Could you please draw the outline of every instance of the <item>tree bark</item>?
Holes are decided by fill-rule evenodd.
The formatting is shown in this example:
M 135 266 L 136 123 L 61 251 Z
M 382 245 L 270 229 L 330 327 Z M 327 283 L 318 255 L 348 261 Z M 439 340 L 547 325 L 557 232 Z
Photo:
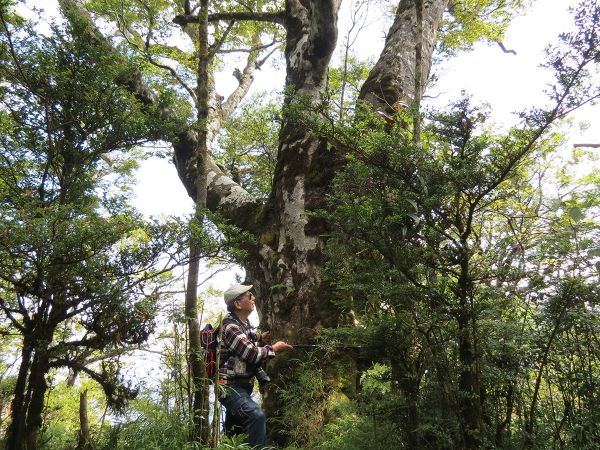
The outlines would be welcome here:
M 25 391 L 27 384 L 27 378 L 31 363 L 32 353 L 32 349 L 28 335 L 26 334 L 23 340 L 23 345 L 21 353 L 21 362 L 13 394 L 13 398 L 11 404 L 11 422 L 7 430 L 6 450 L 19 450 L 23 448 L 25 429 L 25 423 L 27 410 L 27 406 L 25 402 Z
M 47 389 L 47 385 L 45 377 L 49 369 L 49 355 L 48 348 L 55 329 L 52 325 L 41 320 L 39 315 L 31 323 L 38 322 L 24 337 L 21 363 L 14 392 L 11 415 L 12 420 L 7 432 L 6 450 L 35 450 L 37 446 L 37 436 L 42 424 L 42 413 L 44 405 L 44 397 Z
M 436 35 L 449 0 L 422 0 L 422 36 L 421 36 L 415 0 L 401 0 L 396 11 L 394 22 L 388 33 L 384 48 L 378 60 L 361 89 L 359 98 L 371 106 L 375 111 L 389 120 L 393 121 L 398 111 L 406 109 L 411 106 L 416 97 L 420 97 L 429 77 L 432 61 L 432 57 L 436 42 Z M 420 41 L 420 53 L 419 64 L 417 64 L 417 54 L 415 47 Z M 417 67 L 421 77 L 416 79 Z M 415 86 L 419 87 L 420 92 L 415 92 Z
M 89 423 L 87 409 L 87 390 L 80 393 L 79 412 L 80 427 L 78 435 L 78 443 L 76 449 L 79 450 L 92 450 L 93 448 L 91 441 Z
M 37 346 L 31 367 L 29 378 L 29 384 L 28 388 L 31 392 L 31 397 L 28 406 L 27 412 L 25 441 L 27 450 L 35 450 L 37 447 L 37 435 L 42 425 L 42 414 L 44 403 L 44 397 L 48 386 L 46 382 L 45 376 L 49 369 L 49 360 L 47 352 L 47 345 Z
M 336 323 L 338 317 L 332 317 L 326 300 L 321 298 L 318 292 L 320 281 L 318 270 L 323 244 L 320 235 L 325 231 L 324 222 L 306 213 L 323 205 L 327 188 L 334 175 L 335 155 L 327 146 L 326 142 L 298 124 L 292 114 L 286 114 L 280 131 L 278 157 L 272 191 L 260 239 L 260 249 L 249 262 L 251 279 L 257 280 L 263 322 L 279 336 L 295 342 L 311 337 L 323 325 Z M 336 43 L 339 0 L 301 2 L 293 0 L 286 3 L 286 27 L 288 31 L 285 52 L 287 67 L 285 109 L 291 108 L 308 101 L 317 101 L 327 82 L 327 68 Z
M 35 450 L 37 447 L 37 441 L 38 433 L 42 425 L 42 415 L 44 404 L 44 399 L 47 389 L 46 375 L 50 369 L 49 346 L 52 341 L 56 325 L 45 320 L 41 320 L 41 315 L 33 318 L 36 325 L 32 333 L 33 353 L 27 386 L 28 393 L 26 398 L 26 420 L 24 437 L 24 441 L 21 445 L 24 443 L 27 450 Z M 52 316 L 52 310 L 48 316 Z M 16 448 L 20 448 L 18 443 Z
M 191 230 L 187 286 L 185 300 L 185 312 L 188 328 L 188 358 L 191 371 L 193 390 L 193 409 L 192 413 L 193 427 L 190 438 L 191 442 L 207 443 L 210 431 L 208 417 L 208 384 L 205 374 L 205 366 L 201 355 L 200 326 L 198 318 L 197 290 L 198 284 L 199 267 L 202 251 L 201 243 Z M 209 94 L 208 87 L 208 66 L 209 62 L 208 41 L 208 0 L 201 0 L 198 18 L 198 40 L 197 107 L 197 118 L 198 136 L 195 152 L 195 164 L 197 176 L 196 185 L 195 212 L 193 221 L 202 227 L 206 198 L 207 127 Z

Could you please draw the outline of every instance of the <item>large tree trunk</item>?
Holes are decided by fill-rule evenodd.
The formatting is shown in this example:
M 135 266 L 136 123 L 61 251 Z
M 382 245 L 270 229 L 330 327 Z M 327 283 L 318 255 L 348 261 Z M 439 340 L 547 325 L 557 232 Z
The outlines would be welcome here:
M 35 450 L 37 446 L 37 435 L 42 423 L 42 414 L 44 403 L 44 398 L 47 388 L 45 377 L 49 369 L 49 362 L 48 347 L 50 340 L 46 337 L 52 335 L 53 331 L 50 327 L 38 326 L 38 332 L 33 331 L 32 335 L 36 336 L 35 345 L 29 344 L 34 340 L 27 335 L 24 339 L 21 364 L 14 392 L 11 415 L 12 421 L 7 432 L 6 449 L 11 450 Z
M 401 0 L 397 9 L 394 22 L 387 35 L 385 46 L 378 60 L 361 89 L 359 98 L 371 105 L 374 110 L 389 119 L 393 119 L 397 112 L 413 105 L 413 102 L 421 97 L 430 73 L 433 52 L 436 44 L 436 36 L 445 10 L 448 4 L 448 0 Z M 422 12 L 422 24 L 419 16 Z M 419 35 L 422 28 L 422 36 Z M 416 74 L 420 75 L 417 80 Z M 418 7 L 423 10 L 418 11 Z
M 260 306 L 263 321 L 277 336 L 296 342 L 311 337 L 322 327 L 335 324 L 338 319 L 336 310 L 331 308 L 319 291 L 320 285 L 319 268 L 323 244 L 320 236 L 325 230 L 322 220 L 308 216 L 307 212 L 322 206 L 327 189 L 334 175 L 335 155 L 327 146 L 326 141 L 300 126 L 294 117 L 286 116 L 280 131 L 278 156 L 273 187 L 260 239 L 261 246 L 257 254 L 249 262 L 249 274 L 257 285 L 262 300 Z M 286 14 L 287 42 L 285 52 L 287 68 L 285 108 L 309 101 L 317 101 L 327 82 L 327 68 L 337 40 L 337 15 L 339 0 L 305 2 L 287 1 Z
M 264 213 L 259 247 L 248 259 L 246 266 L 248 278 L 257 287 L 262 327 L 271 330 L 275 338 L 294 343 L 306 342 L 315 336 L 321 328 L 337 325 L 340 314 L 321 283 L 319 268 L 322 261 L 324 223 L 317 218 L 308 216 L 308 212 L 324 206 L 325 194 L 334 175 L 336 156 L 328 147 L 326 141 L 300 126 L 292 115 L 286 115 L 280 132 L 278 157 L 272 193 Z M 327 68 L 337 40 L 337 14 L 340 4 L 339 0 L 315 0 L 308 2 L 288 1 L 286 5 L 286 19 L 287 39 L 285 53 L 287 67 L 285 108 L 292 108 L 296 105 L 318 100 L 327 83 Z M 270 389 L 263 401 L 270 417 L 279 416 L 282 405 L 274 389 Z M 289 360 L 279 357 L 268 367 L 275 381 L 279 379 L 279 374 L 289 370 Z M 281 443 L 286 439 L 280 435 L 276 440 Z
M 30 390 L 31 394 L 27 412 L 25 440 L 27 450 L 35 450 L 37 447 L 37 442 L 38 432 L 42 425 L 42 415 L 44 404 L 44 397 L 48 386 L 45 377 L 49 369 L 49 360 L 47 350 L 47 345 L 39 345 L 36 350 L 31 367 L 28 390 Z
M 280 135 L 279 153 L 271 199 L 261 216 L 263 227 L 259 234 L 260 248 L 249 257 L 247 269 L 252 282 L 258 285 L 261 301 L 262 322 L 281 336 L 293 341 L 310 337 L 322 327 L 336 324 L 339 318 L 324 293 L 319 276 L 323 242 L 320 237 L 327 225 L 307 213 L 324 205 L 325 196 L 336 170 L 341 167 L 339 158 L 323 139 L 317 137 L 288 115 L 284 120 Z M 387 105 L 394 105 L 408 97 L 412 101 L 415 95 L 415 86 L 423 86 L 429 74 L 436 35 L 447 0 L 424 0 L 421 74 L 424 80 L 415 81 L 415 48 L 418 30 L 415 0 L 402 0 L 381 56 L 361 91 L 361 98 L 378 111 L 389 112 Z M 337 38 L 336 19 L 339 1 L 316 1 L 308 2 L 288 1 L 286 5 L 287 40 L 285 53 L 287 66 L 285 106 L 293 106 L 295 102 L 316 101 L 326 84 L 327 68 Z
M 46 321 L 42 319 L 43 315 L 34 316 L 24 331 L 23 349 L 21 355 L 21 364 L 14 391 L 11 415 L 12 422 L 7 431 L 7 437 L 6 446 L 7 450 L 36 450 L 38 433 L 42 425 L 42 415 L 47 387 L 46 376 L 50 367 L 50 360 L 49 347 L 53 337 L 56 326 L 52 319 L 63 312 L 65 308 L 57 308 L 51 310 Z
M 37 446 L 38 433 L 42 425 L 42 415 L 44 404 L 44 399 L 47 389 L 46 375 L 50 366 L 48 349 L 56 326 L 38 319 L 37 323 L 32 333 L 33 348 L 27 386 L 27 395 L 24 404 L 24 408 L 21 412 L 22 415 L 26 414 L 25 430 L 21 441 L 15 441 L 15 449 L 25 448 L 28 450 L 35 450 Z

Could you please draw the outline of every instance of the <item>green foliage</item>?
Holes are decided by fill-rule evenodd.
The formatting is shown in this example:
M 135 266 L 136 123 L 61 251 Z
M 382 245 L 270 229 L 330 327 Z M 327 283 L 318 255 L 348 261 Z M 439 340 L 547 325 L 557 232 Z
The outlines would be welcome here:
M 296 360 L 293 369 L 287 372 L 283 381 L 284 386 L 280 393 L 283 399 L 284 408 L 281 417 L 276 419 L 285 430 L 290 434 L 293 443 L 311 449 L 320 439 L 320 434 L 324 421 L 328 401 L 329 387 L 325 380 L 323 371 L 318 361 L 310 355 L 302 360 Z
M 216 158 L 239 184 L 248 191 L 259 198 L 266 198 L 270 192 L 275 169 L 278 138 L 278 124 L 276 120 L 279 106 L 273 101 L 266 102 L 262 99 L 266 96 L 262 94 L 255 96 L 242 106 L 239 111 L 224 124 L 223 132 L 219 138 L 220 151 L 216 152 Z
M 439 46 L 442 53 L 451 55 L 460 50 L 471 49 L 474 43 L 483 40 L 494 42 L 502 42 L 505 32 L 511 20 L 522 14 L 533 0 L 451 0 L 448 7 L 450 14 L 443 22 L 440 32 Z
M 546 163 L 561 140 L 550 134 L 506 176 L 501 167 L 511 164 L 532 135 L 524 130 L 512 130 L 505 136 L 492 136 L 486 124 L 486 113 L 464 100 L 456 104 L 454 112 L 437 112 L 431 116 L 421 147 L 412 145 L 410 136 L 345 132 L 356 137 L 352 146 L 358 150 L 344 172 L 336 178 L 330 221 L 334 225 L 328 248 L 328 278 L 342 292 L 339 303 L 353 313 L 356 327 L 328 331 L 329 339 L 363 345 L 364 354 L 374 361 L 384 357 L 390 366 L 373 366 L 371 373 L 378 373 L 386 379 L 372 385 L 368 376 L 363 378 L 364 403 L 375 409 L 383 406 L 381 423 L 394 422 L 408 439 L 411 392 L 419 414 L 418 432 L 429 448 L 448 448 L 459 424 L 457 383 L 462 370 L 456 346 L 459 341 L 456 319 L 466 310 L 471 314 L 478 351 L 479 381 L 488 401 L 483 416 L 495 417 L 497 427 L 518 394 L 525 404 L 539 400 L 539 421 L 556 421 L 558 397 L 574 389 L 558 381 L 567 373 L 573 357 L 560 354 L 564 350 L 571 356 L 572 341 L 562 343 L 565 335 L 594 347 L 579 351 L 589 368 L 575 370 L 597 378 L 598 363 L 594 340 L 581 329 L 573 331 L 570 318 L 596 320 L 595 258 L 590 260 L 597 237 L 596 201 L 587 204 L 598 185 L 569 183 L 568 200 L 550 208 L 553 203 L 533 181 L 548 171 Z M 595 413 L 583 407 L 569 424 L 573 426 L 561 438 L 575 432 L 579 418 L 589 426 Z M 533 393 L 529 380 L 537 372 L 548 387 Z M 580 391 L 573 396 L 584 405 L 596 403 Z M 544 426 L 539 427 L 535 438 L 544 441 L 554 438 L 543 434 Z M 556 373 L 538 372 L 548 364 L 556 369 Z M 394 405 L 385 402 L 387 388 Z M 489 435 L 490 442 L 500 442 L 498 436 Z
M 43 377 L 54 368 L 68 367 L 75 372 L 84 372 L 102 386 L 110 406 L 117 410 L 137 392 L 119 373 L 118 357 L 131 346 L 143 344 L 155 327 L 156 300 L 169 280 L 169 270 L 177 264 L 185 237 L 180 222 L 147 221 L 128 204 L 130 174 L 135 165 L 125 154 L 137 145 L 170 134 L 172 123 L 158 120 L 157 110 L 141 102 L 115 83 L 117 79 L 131 76 L 132 67 L 127 60 L 115 61 L 102 44 L 89 39 L 84 24 L 74 21 L 67 29 L 54 24 L 48 36 L 38 34 L 30 24 L 11 25 L 3 16 L 3 28 L 0 33 L 2 69 L 0 84 L 3 91 L 0 127 L 4 132 L 0 138 L 0 288 L 0 321 L 2 328 L 21 338 L 20 374 L 24 382 L 15 386 L 14 396 L 25 399 L 20 409 L 24 415 L 29 410 L 28 423 L 35 421 L 43 406 L 30 398 L 43 398 L 46 388 Z M 47 430 L 52 435 L 57 428 L 49 422 Z M 26 388 L 30 393 L 27 398 L 22 397 Z
M 91 434 L 95 438 L 94 441 L 100 441 L 107 429 L 107 425 L 104 421 L 103 412 L 106 413 L 106 400 L 102 389 L 94 381 L 87 379 L 82 379 L 78 385 L 70 385 L 65 381 L 55 382 L 53 376 L 43 415 L 44 419 L 44 425 L 41 431 L 40 440 L 44 449 L 72 448 L 76 446 L 78 438 L 79 424 L 80 392 L 87 391 L 88 410 L 87 410 Z
M 189 430 L 187 422 L 176 414 L 171 414 L 163 408 L 147 398 L 141 398 L 132 402 L 121 425 L 116 425 L 111 441 L 111 448 L 127 450 L 142 449 L 159 449 L 168 448 L 189 449 L 196 448 L 187 444 Z
M 348 153 L 349 163 L 335 180 L 326 217 L 331 226 L 326 277 L 339 291 L 339 303 L 351 316 L 355 326 L 328 331 L 326 338 L 362 345 L 362 358 L 386 363 L 368 369 L 356 401 L 354 421 L 344 432 L 336 428 L 336 444 L 349 446 L 361 423 L 389 423 L 399 434 L 398 448 L 462 448 L 465 439 L 474 439 L 469 445 L 503 448 L 549 448 L 559 442 L 566 448 L 589 448 L 591 440 L 583 438 L 582 429 L 594 437 L 598 433 L 592 408 L 597 402 L 594 380 L 598 378 L 598 341 L 589 334 L 597 318 L 597 178 L 592 170 L 581 177 L 577 151 L 569 162 L 558 157 L 563 138 L 547 129 L 561 115 L 598 96 L 597 86 L 584 74 L 597 62 L 597 9 L 586 3 L 579 9 L 580 31 L 563 36 L 563 44 L 549 50 L 549 65 L 555 72 L 557 82 L 549 94 L 557 106 L 553 111 L 534 110 L 523 114 L 524 124 L 501 135 L 494 133 L 485 108 L 473 107 L 467 98 L 429 114 L 418 146 L 414 142 L 409 128 L 399 127 L 388 134 L 377 120 L 366 115 L 350 127 L 336 126 L 319 118 L 319 111 L 306 121 L 317 132 L 334 137 Z
M 298 114 L 311 113 L 302 121 L 347 151 L 348 167 L 335 181 L 326 218 L 332 226 L 326 275 L 355 326 L 326 332 L 324 348 L 337 342 L 364 346 L 359 358 L 366 367 L 357 391 L 343 375 L 341 389 L 353 399 L 332 392 L 327 366 L 309 358 L 289 373 L 282 396 L 288 405 L 281 422 L 298 444 L 314 448 L 459 448 L 460 413 L 470 396 L 481 409 L 480 443 L 485 447 L 594 448 L 598 439 L 598 267 L 598 173 L 578 179 L 566 163 L 555 176 L 559 193 L 549 193 L 544 183 L 561 136 L 545 132 L 548 124 L 596 93 L 593 84 L 582 82 L 580 56 L 598 60 L 592 14 L 579 15 L 582 31 L 568 38 L 572 54 L 553 53 L 549 65 L 557 70 L 559 82 L 550 96 L 565 103 L 555 110 L 522 115 L 526 126 L 495 135 L 484 108 L 473 107 L 467 98 L 431 116 L 418 146 L 404 127 L 386 132 L 379 118 L 366 115 L 350 124 L 351 110 L 367 66 L 350 58 L 346 68 L 330 70 L 330 89 L 318 105 L 297 103 Z M 55 28 L 53 38 L 42 38 L 15 16 L 8 16 L 13 39 L 3 29 L 0 127 L 2 158 L 0 164 L 0 279 L 2 336 L 19 334 L 27 320 L 63 313 L 47 339 L 36 341 L 36 352 L 49 351 L 51 365 L 87 371 L 102 384 L 113 405 L 122 409 L 133 392 L 120 376 L 116 362 L 90 366 L 87 361 L 117 357 L 129 346 L 143 343 L 154 329 L 157 300 L 170 272 L 156 269 L 157 261 L 173 263 L 186 237 L 181 223 L 148 222 L 128 206 L 128 177 L 136 166 L 128 151 L 146 141 L 172 136 L 175 124 L 163 123 L 158 110 L 142 104 L 115 83 L 135 72 L 129 59 L 116 61 L 76 20 L 68 31 Z M 183 121 L 194 117 L 184 84 L 194 82 L 195 57 L 169 44 L 173 14 L 182 12 L 182 2 L 93 0 L 86 5 L 119 28 L 121 38 L 115 40 L 161 95 L 159 107 L 175 108 Z M 122 415 L 123 422 L 101 430 L 98 448 L 190 448 L 181 344 L 168 355 L 172 376 L 161 387 L 161 404 L 148 393 Z M 276 153 L 275 105 L 255 102 L 229 121 L 220 143 L 222 163 L 251 192 L 265 199 L 271 187 Z M 448 52 L 470 47 L 477 39 L 500 40 L 510 17 L 524 2 L 468 1 L 451 3 L 452 20 L 446 23 L 442 48 Z M 53 385 L 47 400 L 43 438 L 51 449 L 74 444 L 76 391 Z M 208 255 L 221 255 L 223 237 L 229 243 L 228 258 L 240 261 L 253 239 L 207 212 L 209 223 L 191 225 L 191 233 Z M 225 24 L 213 25 L 215 42 L 230 32 L 223 51 L 254 44 L 258 32 L 279 39 L 276 27 L 237 22 L 230 31 Z M 213 2 L 214 11 L 249 9 L 272 11 L 282 7 L 281 1 Z M 6 405 L 15 380 L 4 376 L 0 381 L 0 411 Z M 165 80 L 158 61 L 178 65 Z M 219 448 L 244 448 L 239 439 L 224 440 Z M 472 344 L 473 362 L 465 360 L 465 344 Z M 469 390 L 463 387 L 465 376 L 476 376 Z M 38 322 L 37 331 L 49 328 L 49 322 Z
M 403 443 L 395 425 L 385 417 L 376 417 L 360 414 L 347 414 L 342 416 L 337 417 L 325 426 L 323 440 L 316 448 L 324 450 L 335 450 L 339 449 L 352 450 L 373 450 L 398 448 L 402 448 Z
M 334 410 L 329 411 L 330 421 L 325 425 L 321 440 L 314 448 L 331 450 L 336 449 L 363 449 L 402 448 L 404 444 L 401 433 L 397 426 L 389 417 L 391 410 L 398 408 L 394 405 L 399 399 L 391 395 L 390 384 L 390 367 L 382 364 L 377 363 L 370 369 L 364 372 L 361 378 L 361 389 L 354 400 L 347 400 L 336 406 Z
M 150 392 L 145 392 L 137 399 L 130 403 L 125 414 L 120 416 L 118 420 L 104 430 L 101 438 L 96 448 L 111 450 L 143 450 L 162 449 L 201 450 L 207 448 L 195 443 L 190 443 L 188 439 L 191 425 L 186 417 L 175 414 L 163 405 L 153 400 Z M 223 435 L 215 450 L 240 450 L 249 449 L 248 445 L 243 443 L 244 437 L 240 436 L 227 437 Z

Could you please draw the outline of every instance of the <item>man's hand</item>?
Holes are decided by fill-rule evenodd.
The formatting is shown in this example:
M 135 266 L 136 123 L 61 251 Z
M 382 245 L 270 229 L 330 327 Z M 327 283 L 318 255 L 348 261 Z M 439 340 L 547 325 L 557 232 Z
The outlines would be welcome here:
M 279 341 L 272 345 L 273 352 L 274 351 L 277 355 L 277 353 L 285 351 L 293 350 L 293 347 L 285 342 L 281 341 Z
M 261 333 L 261 334 L 259 342 L 266 344 L 269 344 L 271 341 L 271 335 L 270 331 L 268 331 Z

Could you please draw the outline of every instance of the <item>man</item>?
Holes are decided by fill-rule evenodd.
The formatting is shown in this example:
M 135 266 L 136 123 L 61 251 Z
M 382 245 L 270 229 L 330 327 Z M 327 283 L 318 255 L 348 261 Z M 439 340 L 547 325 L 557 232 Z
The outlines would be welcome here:
M 291 346 L 281 340 L 270 346 L 270 333 L 266 332 L 262 334 L 259 341 L 247 318 L 255 308 L 254 297 L 250 290 L 254 286 L 250 285 L 237 284 L 229 288 L 224 294 L 224 299 L 229 313 L 223 321 L 222 326 L 222 339 L 220 373 L 220 382 L 226 386 L 225 396 L 219 400 L 226 407 L 225 433 L 230 436 L 238 425 L 248 435 L 247 442 L 252 448 L 262 449 L 266 443 L 266 418 L 264 412 L 251 397 L 255 377 L 259 375 L 259 380 L 269 380 L 261 366 L 265 362 L 280 352 L 291 350 Z M 256 341 L 266 345 L 258 346 Z

